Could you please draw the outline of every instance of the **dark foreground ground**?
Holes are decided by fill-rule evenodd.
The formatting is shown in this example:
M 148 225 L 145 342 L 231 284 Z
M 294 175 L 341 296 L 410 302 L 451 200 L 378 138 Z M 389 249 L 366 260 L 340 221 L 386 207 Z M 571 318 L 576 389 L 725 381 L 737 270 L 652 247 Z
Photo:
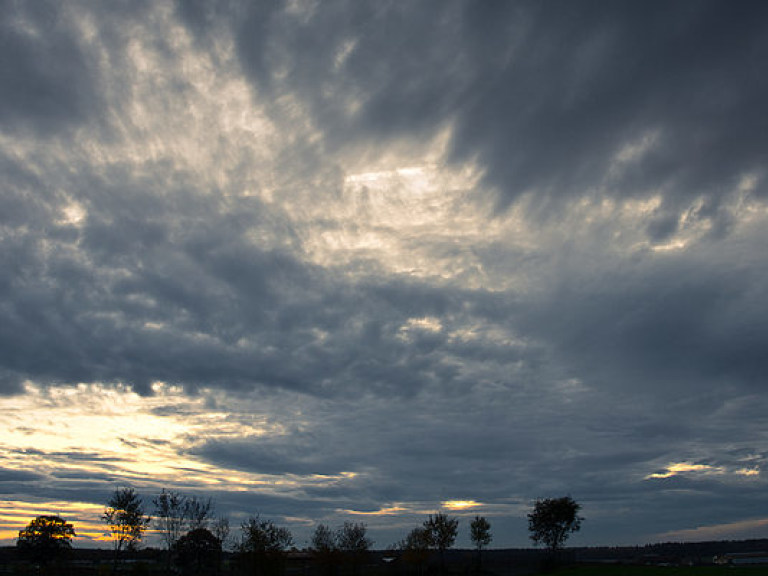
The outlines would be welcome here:
M 547 573 L 551 576 L 761 576 L 768 575 L 768 565 L 736 566 L 732 565 L 712 566 L 648 566 L 626 565 L 583 565 L 564 568 Z
M 304 576 L 524 576 L 538 574 L 557 576 L 768 576 L 768 539 L 762 540 L 656 544 L 638 547 L 606 547 L 568 548 L 560 554 L 557 564 L 560 568 L 553 569 L 551 558 L 544 551 L 532 549 L 487 550 L 483 552 L 480 564 L 476 552 L 471 550 L 448 550 L 442 561 L 436 553 L 415 557 L 396 551 L 372 551 L 364 557 L 336 557 L 324 560 L 306 551 L 291 551 L 276 564 L 243 564 L 243 559 L 227 552 L 214 564 L 198 571 L 168 569 L 167 557 L 162 550 L 144 549 L 121 559 L 116 572 L 122 575 L 149 576 L 185 575 L 198 576 Z M 7 574 L 43 576 L 106 576 L 113 573 L 113 556 L 110 550 L 74 549 L 65 561 L 51 565 L 38 567 L 20 558 L 15 547 L 0 548 L 0 576 Z

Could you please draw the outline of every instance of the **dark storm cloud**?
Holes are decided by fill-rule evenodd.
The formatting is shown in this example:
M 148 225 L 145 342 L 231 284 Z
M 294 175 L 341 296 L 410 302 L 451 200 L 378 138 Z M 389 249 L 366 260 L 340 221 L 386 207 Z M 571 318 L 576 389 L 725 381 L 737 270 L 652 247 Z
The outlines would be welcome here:
M 29 194 L 23 182 L 8 182 L 7 187 L 27 211 L 13 226 L 1 254 L 9 272 L 2 283 L 7 313 L 0 333 L 6 392 L 25 379 L 63 383 L 104 381 L 129 383 L 144 394 L 155 380 L 181 384 L 193 389 L 207 384 L 235 389 L 267 384 L 318 393 L 356 392 L 363 381 L 365 390 L 408 395 L 428 384 L 460 378 L 455 364 L 443 363 L 441 349 L 460 358 L 510 361 L 508 347 L 448 344 L 445 335 L 417 334 L 407 342 L 399 336 L 403 323 L 412 316 L 443 315 L 476 296 L 413 281 L 379 279 L 348 284 L 333 273 L 298 260 L 292 244 L 295 233 L 286 220 L 255 199 L 224 200 L 187 190 L 168 167 L 159 167 L 155 183 L 121 171 L 94 173 L 85 170 L 64 179 L 59 185 L 79 191 L 78 199 L 88 210 L 87 220 L 78 227 L 56 221 L 66 200 L 51 190 L 49 202 L 39 209 L 40 197 Z M 247 237 L 254 229 L 280 239 L 277 246 L 256 244 Z
M 280 441 L 280 437 L 261 440 L 257 437 L 228 442 L 210 441 L 191 450 L 190 453 L 220 466 L 261 474 L 275 475 L 294 474 L 305 475 L 310 474 L 331 475 L 345 471 L 337 466 L 310 441 L 300 435 L 294 435 Z
M 747 173 L 763 174 L 766 155 L 768 83 L 761 69 L 768 54 L 765 5 L 756 1 L 734 5 L 723 2 L 680 3 L 623 1 L 606 4 L 599 2 L 423 2 L 406 4 L 330 3 L 294 15 L 277 3 L 259 3 L 237 13 L 238 48 L 243 68 L 259 91 L 278 93 L 288 90 L 309 105 L 330 146 L 353 149 L 375 139 L 434 132 L 445 122 L 454 122 L 453 157 L 457 162 L 475 158 L 486 168 L 486 180 L 500 190 L 504 205 L 531 191 L 537 203 L 556 197 L 583 194 L 596 188 L 618 197 L 663 192 L 666 207 L 676 214 L 695 197 L 704 195 L 716 221 L 721 197 Z M 180 13 L 200 37 L 215 18 L 217 10 L 200 10 L 181 3 Z M 655 140 L 646 153 L 617 172 L 614 167 L 620 152 L 652 135 Z M 649 233 L 665 237 L 676 229 L 671 215 L 663 215 Z
M 79 47 L 76 36 L 66 20 L 66 7 L 56 2 L 21 3 L 5 0 L 0 5 L 0 127 L 9 131 L 29 130 L 44 135 L 54 133 L 62 128 L 75 125 L 87 119 L 94 107 L 99 105 L 98 88 L 88 57 Z
M 41 479 L 42 475 L 27 471 L 21 470 L 0 469 L 0 484 L 32 482 Z
M 158 380 L 208 400 L 203 408 L 170 400 L 149 410 L 153 417 L 192 422 L 200 409 L 228 411 L 227 426 L 243 425 L 242 437 L 192 432 L 180 439 L 180 455 L 234 471 L 291 477 L 290 489 L 213 493 L 222 512 L 337 522 L 345 510 L 372 511 L 402 504 L 414 515 L 453 499 L 474 499 L 500 515 L 499 546 L 525 542 L 524 512 L 533 498 L 571 494 L 585 506 L 594 543 L 646 539 L 665 531 L 752 518 L 766 483 L 757 472 L 766 462 L 763 385 L 767 339 L 764 203 L 768 89 L 761 65 L 768 57 L 767 9 L 762 3 L 688 2 L 448 2 L 218 3 L 178 2 L 175 13 L 140 4 L 107 8 L 3 4 L 2 40 L 0 98 L 0 393 L 20 393 L 26 379 L 42 388 L 83 383 L 127 384 L 147 395 Z M 432 138 L 450 126 L 449 162 L 476 165 L 485 178 L 453 204 L 450 216 L 478 222 L 476 237 L 458 235 L 459 219 L 408 228 L 408 236 L 391 226 L 346 216 L 345 170 L 369 170 L 365 159 Z M 11 494 L 102 503 L 126 476 L 122 461 L 87 450 L 41 450 L 22 453 L 49 463 L 52 473 L 4 469 L 0 481 Z M 316 257 L 317 237 L 369 227 L 377 240 L 398 237 L 391 254 L 338 249 Z M 248 105 L 269 120 L 257 123 L 240 109 L 217 124 L 226 94 L 238 94 L 241 73 L 252 88 Z M 223 87 L 208 108 L 195 99 L 208 80 Z M 430 261 L 470 261 L 463 275 L 445 274 Z M 395 274 L 386 260 L 419 253 L 418 264 Z M 487 199 L 494 190 L 504 208 L 490 220 Z M 139 454 L 153 439 L 119 438 Z M 252 415 L 281 430 L 253 433 Z M 191 49 L 173 19 L 177 16 L 195 38 Z M 224 127 L 240 122 L 249 137 L 233 137 Z M 200 120 L 205 139 L 183 139 Z M 138 487 L 148 495 L 158 483 L 146 478 Z M 237 67 L 225 57 L 231 39 Z M 388 517 L 371 517 L 386 531 Z M 170 453 L 177 443 L 157 439 Z
M 730 384 L 760 387 L 768 365 L 762 350 L 768 318 L 760 295 L 768 285 L 768 277 L 760 264 L 761 256 L 758 252 L 743 255 L 739 261 L 731 261 L 728 253 L 719 255 L 716 245 L 706 245 L 687 253 L 685 259 L 671 255 L 658 261 L 643 258 L 630 264 L 615 262 L 592 279 L 565 263 L 561 270 L 561 278 L 541 302 L 542 308 L 533 303 L 529 313 L 518 316 L 525 333 L 540 335 L 541 339 L 552 344 L 572 368 L 583 375 L 587 374 L 607 387 L 657 390 L 673 386 L 682 395 L 720 386 L 727 395 Z M 712 266 L 702 267 L 700 263 L 705 253 Z

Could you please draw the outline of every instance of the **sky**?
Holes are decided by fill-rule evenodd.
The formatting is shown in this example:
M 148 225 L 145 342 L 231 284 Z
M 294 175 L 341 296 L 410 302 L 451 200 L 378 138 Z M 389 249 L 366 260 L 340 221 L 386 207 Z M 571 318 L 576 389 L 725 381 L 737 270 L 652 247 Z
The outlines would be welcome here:
M 768 3 L 760 1 L 506 1 L 432 0 L 22 2 L 0 1 L 0 544 L 13 544 L 20 529 L 38 514 L 59 513 L 76 526 L 76 546 L 107 546 L 100 514 L 116 487 L 133 486 L 147 504 L 164 488 L 209 498 L 234 527 L 256 513 L 289 528 L 302 548 L 319 523 L 365 522 L 377 549 L 392 545 L 438 510 L 460 519 L 457 546 L 469 547 L 469 521 L 478 514 L 490 520 L 496 548 L 530 546 L 526 516 L 536 499 L 569 495 L 582 505 L 583 529 L 568 542 L 574 545 L 628 545 L 662 541 L 768 538 L 768 306 Z

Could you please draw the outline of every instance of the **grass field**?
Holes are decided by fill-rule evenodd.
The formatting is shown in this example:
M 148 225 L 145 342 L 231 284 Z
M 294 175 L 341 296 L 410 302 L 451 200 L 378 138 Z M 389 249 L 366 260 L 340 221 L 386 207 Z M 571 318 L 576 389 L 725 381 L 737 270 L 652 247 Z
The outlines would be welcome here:
M 593 565 L 591 566 L 581 566 L 565 568 L 552 572 L 552 576 L 749 576 L 768 575 L 768 566 L 712 566 L 678 567 L 615 565 Z

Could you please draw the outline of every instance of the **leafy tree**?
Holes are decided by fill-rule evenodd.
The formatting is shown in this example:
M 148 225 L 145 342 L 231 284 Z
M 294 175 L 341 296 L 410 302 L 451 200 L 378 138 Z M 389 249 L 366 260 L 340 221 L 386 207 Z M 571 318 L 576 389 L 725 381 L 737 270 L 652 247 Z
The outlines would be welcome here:
M 334 573 L 336 565 L 338 562 L 338 548 L 336 538 L 336 534 L 326 524 L 317 524 L 311 540 L 313 560 L 321 567 L 321 571 L 329 575 Z
M 337 532 L 336 538 L 339 549 L 344 552 L 353 553 L 365 553 L 372 547 L 373 541 L 367 537 L 367 526 L 363 523 L 354 523 L 346 521 L 343 525 Z
M 269 520 L 260 520 L 258 516 L 249 518 L 241 527 L 242 534 L 241 541 L 237 548 L 241 560 L 245 565 L 245 569 L 253 573 L 269 576 L 279 574 L 282 570 L 285 551 L 293 545 L 293 537 L 288 529 L 279 527 Z
M 583 519 L 577 515 L 581 507 L 570 496 L 560 498 L 548 499 L 537 499 L 532 512 L 528 514 L 528 521 L 531 538 L 535 545 L 544 544 L 554 556 L 561 549 L 570 534 L 579 530 Z
M 438 550 L 440 554 L 440 562 L 441 570 L 444 571 L 444 551 L 452 546 L 457 536 L 459 519 L 451 518 L 442 513 L 438 512 L 434 516 L 430 515 L 423 525 L 429 537 L 430 547 Z
M 317 525 L 312 537 L 311 544 L 314 551 L 318 553 L 328 553 L 336 549 L 336 541 L 334 532 L 326 525 L 321 523 Z
M 73 525 L 64 521 L 61 517 L 54 515 L 40 515 L 33 520 L 18 534 L 17 547 L 20 552 L 31 560 L 44 564 L 63 555 L 71 549 L 71 539 L 76 536 Z
M 470 525 L 471 535 L 471 539 L 477 550 L 481 550 L 492 542 L 492 536 L 490 530 L 491 526 L 489 522 L 483 517 L 476 516 Z
M 151 521 L 151 517 L 144 514 L 143 502 L 133 488 L 117 488 L 108 502 L 102 517 L 109 527 L 112 534 L 113 544 L 115 553 L 114 562 L 115 566 L 122 549 L 135 550 L 140 543 L 144 533 Z
M 426 528 L 417 527 L 410 531 L 404 540 L 400 541 L 397 546 L 403 553 L 403 559 L 406 563 L 414 565 L 418 574 L 422 574 L 423 566 L 429 556 L 431 544 L 431 536 Z
M 351 563 L 355 574 L 358 572 L 360 564 L 374 543 L 367 535 L 367 526 L 363 523 L 353 523 L 346 520 L 340 529 L 336 532 L 336 541 L 338 549 L 342 552 Z
M 482 554 L 482 549 L 490 544 L 492 537 L 490 530 L 491 526 L 489 522 L 483 517 L 476 516 L 470 525 L 470 532 L 471 540 L 475 545 L 477 552 L 477 558 L 478 568 L 481 568 Z
M 206 528 L 196 528 L 179 538 L 173 547 L 176 553 L 175 560 L 184 575 L 209 575 L 217 572 L 221 561 L 222 551 L 221 540 Z

